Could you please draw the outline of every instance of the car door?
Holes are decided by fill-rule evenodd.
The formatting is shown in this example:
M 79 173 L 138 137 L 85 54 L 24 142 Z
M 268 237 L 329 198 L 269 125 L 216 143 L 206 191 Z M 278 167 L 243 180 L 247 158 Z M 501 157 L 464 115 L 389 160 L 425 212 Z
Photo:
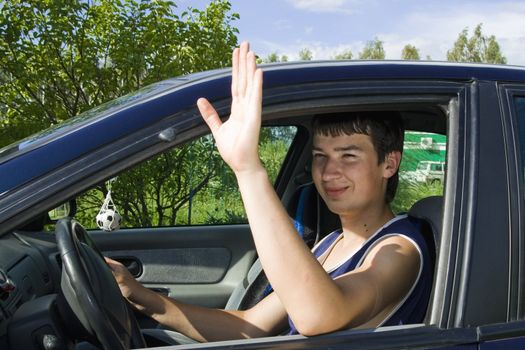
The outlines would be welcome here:
M 503 122 L 506 137 L 508 166 L 508 172 L 514 176 L 509 176 L 509 186 L 513 189 L 509 191 L 510 203 L 510 244 L 509 248 L 513 257 L 510 262 L 509 298 L 507 316 L 507 322 L 500 322 L 479 327 L 480 341 L 480 349 L 486 350 L 499 349 L 516 349 L 525 347 L 525 310 L 523 306 L 523 294 L 522 289 L 524 277 L 523 272 L 523 247 L 520 242 L 525 234 L 523 227 L 520 223 L 523 219 L 524 214 L 525 190 L 524 174 L 525 146 L 525 85 L 515 84 L 502 84 L 499 89 Z

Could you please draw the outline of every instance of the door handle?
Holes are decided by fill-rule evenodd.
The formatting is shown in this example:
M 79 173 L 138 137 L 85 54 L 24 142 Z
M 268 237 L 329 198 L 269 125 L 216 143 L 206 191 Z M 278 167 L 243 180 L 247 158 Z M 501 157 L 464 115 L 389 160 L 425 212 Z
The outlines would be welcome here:
M 112 259 L 117 261 L 123 264 L 128 270 L 134 278 L 137 278 L 141 276 L 143 272 L 143 266 L 139 259 L 135 257 L 111 257 Z

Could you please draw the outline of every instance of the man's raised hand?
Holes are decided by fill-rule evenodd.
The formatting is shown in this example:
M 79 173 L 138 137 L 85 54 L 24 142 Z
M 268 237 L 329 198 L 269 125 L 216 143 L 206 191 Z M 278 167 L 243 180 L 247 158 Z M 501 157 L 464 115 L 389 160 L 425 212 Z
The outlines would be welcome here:
M 202 116 L 212 132 L 219 151 L 225 162 L 237 173 L 241 172 L 258 170 L 262 167 L 258 154 L 258 143 L 261 124 L 262 82 L 262 71 L 256 67 L 255 54 L 249 50 L 248 42 L 243 42 L 240 47 L 235 49 L 232 55 L 232 81 L 231 90 L 232 98 L 231 113 L 229 119 L 223 123 L 220 119 L 217 112 L 207 99 L 201 98 L 196 102 Z

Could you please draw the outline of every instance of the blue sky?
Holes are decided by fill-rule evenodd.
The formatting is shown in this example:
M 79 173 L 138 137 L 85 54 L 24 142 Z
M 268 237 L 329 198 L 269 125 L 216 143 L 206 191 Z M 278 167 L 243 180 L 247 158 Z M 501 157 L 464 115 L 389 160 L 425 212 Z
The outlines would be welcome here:
M 509 64 L 525 65 L 525 1 L 514 1 L 480 0 L 476 1 L 448 0 L 393 0 L 389 1 L 383 0 L 231 0 L 232 10 L 240 14 L 240 20 L 233 22 L 240 31 L 239 39 L 250 41 L 253 49 L 258 55 L 264 57 L 273 52 L 295 59 L 302 48 L 309 48 L 313 53 L 314 59 L 327 59 L 350 48 L 355 58 L 369 40 L 376 38 L 382 39 L 387 59 L 399 59 L 404 44 L 414 44 L 420 51 L 422 58 L 429 56 L 434 60 L 446 60 L 446 51 L 452 47 L 460 32 L 467 26 L 471 31 L 478 23 L 483 23 L 483 34 L 488 35 L 495 35 Z M 177 2 L 180 8 L 191 6 L 202 10 L 208 1 L 200 0 L 183 0 Z

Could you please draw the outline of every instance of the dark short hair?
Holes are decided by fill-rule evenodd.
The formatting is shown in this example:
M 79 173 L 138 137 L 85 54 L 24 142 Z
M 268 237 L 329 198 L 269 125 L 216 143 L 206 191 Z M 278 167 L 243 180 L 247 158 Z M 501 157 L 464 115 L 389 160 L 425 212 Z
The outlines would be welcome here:
M 404 135 L 404 128 L 402 119 L 399 113 L 395 111 L 364 111 L 362 112 L 347 112 L 343 113 L 318 115 L 314 117 L 312 125 L 314 134 L 334 137 L 343 135 L 362 134 L 370 136 L 380 164 L 386 160 L 386 156 L 392 152 L 397 151 L 402 153 L 403 149 Z M 388 181 L 385 195 L 385 199 L 387 203 L 391 202 L 395 196 L 397 190 L 399 179 L 398 170 Z

